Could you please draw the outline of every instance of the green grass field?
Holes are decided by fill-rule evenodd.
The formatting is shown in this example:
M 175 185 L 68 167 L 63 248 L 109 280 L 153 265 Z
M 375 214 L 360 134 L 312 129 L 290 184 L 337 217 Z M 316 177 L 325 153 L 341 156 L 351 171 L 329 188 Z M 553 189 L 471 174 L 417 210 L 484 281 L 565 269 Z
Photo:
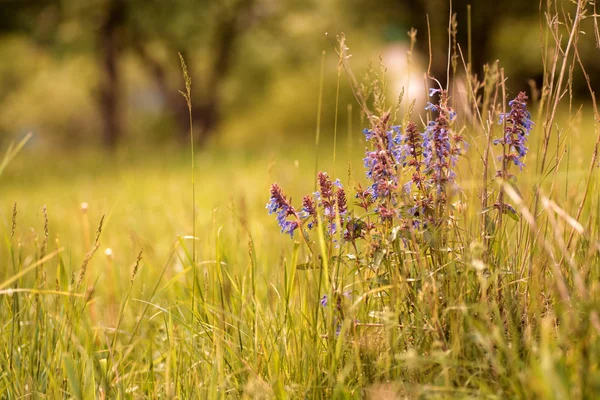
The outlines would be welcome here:
M 574 100 L 567 96 L 572 83 L 567 61 L 575 65 L 578 25 L 585 18 L 580 11 L 573 20 L 545 28 L 543 89 L 540 96 L 508 93 L 502 69 L 489 68 L 474 90 L 474 78 L 451 93 L 434 88 L 428 109 L 386 105 L 383 75 L 376 75 L 370 89 L 354 87 L 357 101 L 368 114 L 366 135 L 356 128 L 350 133 L 324 132 L 318 140 L 293 137 L 265 138 L 235 146 L 219 140 L 190 156 L 189 149 L 132 147 L 116 153 L 55 151 L 45 153 L 27 146 L 8 163 L 0 163 L 0 263 L 0 398 L 97 399 L 177 398 L 438 399 L 595 399 L 600 392 L 600 184 L 598 163 L 599 117 L 595 102 Z M 339 38 L 340 71 L 348 59 L 343 37 Z M 552 36 L 563 51 L 552 60 Z M 566 31 L 570 39 L 566 47 L 559 39 Z M 402 110 L 395 123 L 392 109 Z M 522 141 L 532 127 L 525 150 Z M 294 236 L 281 234 L 279 225 Z M 370 190 L 355 189 L 357 182 Z
M 508 397 L 581 398 L 600 389 L 598 322 L 588 315 L 599 303 L 597 258 L 598 198 L 593 194 L 583 218 L 585 231 L 573 255 L 578 266 L 586 271 L 587 297 L 580 298 L 565 260 L 557 268 L 564 270 L 573 304 L 562 303 L 548 262 L 560 255 L 558 238 L 550 238 L 555 228 L 567 237 L 569 224 L 540 210 L 545 227 L 537 228 L 552 252 L 545 252 L 539 239 L 534 250 L 519 247 L 531 231 L 526 220 L 508 223 L 505 247 L 498 249 L 498 266 L 477 271 L 473 254 L 478 238 L 467 231 L 464 241 L 471 245 L 445 268 L 453 268 L 449 289 L 426 285 L 399 293 L 399 303 L 414 302 L 411 307 L 373 309 L 362 297 L 348 306 L 361 324 L 346 323 L 343 335 L 333 336 L 326 313 L 319 305 L 319 272 L 293 268 L 308 256 L 300 243 L 282 234 L 265 209 L 270 184 L 274 181 L 289 189 L 293 199 L 313 190 L 314 158 L 313 145 L 294 145 L 287 149 L 254 151 L 250 154 L 215 147 L 196 153 L 196 269 L 192 267 L 191 173 L 187 154 L 172 149 L 161 153 L 123 153 L 110 157 L 96 152 L 74 157 L 56 155 L 40 156 L 27 150 L 17 156 L 2 176 L 2 230 L 1 319 L 0 388 L 1 397 L 68 398 L 218 398 L 223 397 L 276 398 L 406 398 L 504 398 Z M 589 158 L 588 145 L 574 140 L 566 149 L 574 160 L 561 166 L 543 185 L 573 212 L 581 198 Z M 351 160 L 352 179 L 362 180 L 362 139 L 355 139 L 353 154 L 338 150 L 336 174 L 346 183 Z M 461 180 L 468 203 L 461 225 L 473 230 L 481 216 L 476 206 L 477 178 Z M 538 286 L 513 274 L 530 254 L 541 277 Z M 533 198 L 532 183 L 540 179 L 531 169 L 518 177 L 526 203 Z M 320 157 L 323 169 L 333 172 L 330 143 L 324 143 Z M 461 165 L 462 176 L 480 176 L 466 160 Z M 438 318 L 449 331 L 440 337 L 433 321 Z M 144 250 L 134 280 L 130 281 L 139 251 Z M 105 216 L 96 249 L 94 243 L 101 215 Z M 441 310 L 437 292 L 450 296 Z M 17 207 L 15 232 L 12 226 L 14 201 Z M 48 222 L 46 234 L 43 206 L 47 207 Z M 521 314 L 533 319 L 521 325 Z M 526 290 L 540 290 L 536 296 L 525 294 Z M 532 136 L 531 149 L 540 143 Z M 597 187 L 595 171 L 591 192 Z

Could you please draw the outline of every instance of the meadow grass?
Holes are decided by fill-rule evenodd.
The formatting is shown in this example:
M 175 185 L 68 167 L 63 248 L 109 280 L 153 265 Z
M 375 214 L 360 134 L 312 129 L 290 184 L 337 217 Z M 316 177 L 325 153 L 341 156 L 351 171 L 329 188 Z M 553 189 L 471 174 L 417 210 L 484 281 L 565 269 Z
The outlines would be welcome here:
M 197 205 L 198 292 L 205 296 L 192 312 L 193 275 L 191 270 L 190 209 L 189 165 L 184 154 L 116 157 L 108 163 L 104 155 L 85 155 L 66 161 L 58 155 L 39 159 L 39 165 L 27 151 L 14 161 L 3 177 L 3 243 L 1 251 L 5 264 L 0 281 L 6 282 L 25 269 L 30 271 L 2 288 L 2 397 L 15 398 L 26 395 L 51 398 L 154 397 L 288 397 L 375 396 L 387 398 L 442 397 L 552 397 L 557 387 L 570 397 L 579 376 L 591 378 L 582 388 L 594 384 L 597 340 L 591 326 L 557 324 L 544 304 L 528 305 L 541 321 L 537 332 L 520 332 L 515 321 L 506 321 L 495 304 L 482 303 L 480 286 L 502 272 L 507 289 L 522 284 L 511 272 L 530 252 L 516 246 L 530 227 L 522 221 L 509 227 L 513 243 L 505 248 L 506 268 L 493 274 L 460 265 L 455 305 L 439 312 L 457 314 L 462 325 L 450 345 L 437 341 L 428 326 L 406 326 L 394 333 L 394 315 L 360 315 L 360 321 L 374 321 L 353 335 L 327 338 L 323 322 L 314 322 L 315 305 L 321 296 L 312 270 L 293 270 L 292 265 L 304 259 L 287 235 L 278 234 L 276 224 L 264 208 L 270 183 L 276 180 L 296 197 L 313 189 L 314 158 L 310 144 L 283 151 L 257 153 L 251 157 L 208 149 L 197 155 L 198 185 Z M 565 165 L 554 180 L 560 201 L 576 208 L 586 170 L 573 161 L 567 175 Z M 99 219 L 106 214 L 98 251 L 90 261 L 82 286 L 76 290 L 82 262 L 92 246 Z M 48 238 L 45 253 L 51 256 L 43 265 L 46 278 L 39 283 L 31 266 L 44 257 L 44 205 L 48 214 Z M 597 228 L 597 196 L 585 215 L 592 242 Z M 341 160 L 360 160 L 361 139 L 357 138 L 355 154 L 339 153 L 337 170 L 348 169 Z M 426 309 L 437 307 L 432 293 L 420 292 L 413 301 Z M 540 178 L 527 170 L 519 177 L 525 192 Z M 587 261 L 590 286 L 598 276 L 595 258 Z M 137 256 L 143 248 L 142 260 L 133 284 L 129 283 Z M 585 154 L 589 144 L 573 143 L 569 152 Z M 549 255 L 540 250 L 533 262 L 543 268 Z M 578 320 L 589 316 L 589 305 L 580 306 Z M 16 228 L 12 236 L 13 201 L 17 203 Z M 320 156 L 323 169 L 332 170 L 325 153 Z M 464 179 L 464 188 L 476 188 L 477 180 Z M 581 266 L 591 256 L 582 251 Z M 513 298 L 511 307 L 526 307 Z M 479 209 L 467 210 L 476 219 Z M 192 316 L 196 317 L 197 329 L 192 329 Z M 545 235 L 551 235 L 554 227 L 548 226 Z M 476 299 L 465 298 L 469 291 Z
M 493 180 L 498 164 L 494 159 L 504 151 L 490 144 L 504 126 L 497 123 L 498 113 L 510 111 L 501 69 L 489 74 L 476 94 L 471 80 L 466 82 L 467 107 L 458 107 L 458 129 L 472 146 L 455 167 L 461 190 L 436 204 L 430 217 L 440 231 L 419 224 L 401 229 L 377 218 L 378 209 L 359 217 L 373 222 L 378 233 L 355 246 L 343 239 L 341 229 L 327 231 L 326 213 L 315 215 L 317 227 L 292 237 L 278 233 L 277 223 L 264 208 L 275 180 L 298 205 L 301 195 L 315 191 L 315 169 L 327 171 L 347 188 L 365 180 L 362 162 L 365 138 L 356 134 L 317 139 L 319 155 L 315 157 L 314 144 L 289 141 L 283 149 L 261 149 L 251 155 L 222 146 L 203 149 L 193 154 L 194 179 L 190 173 L 189 156 L 176 151 L 132 152 L 110 156 L 94 153 L 77 156 L 20 154 L 2 172 L 2 233 L 0 283 L 0 397 L 4 398 L 490 398 L 594 398 L 600 391 L 599 245 L 600 209 L 597 161 L 593 159 L 598 127 L 590 103 L 580 111 L 562 100 L 571 80 L 559 56 L 548 64 L 547 90 L 529 105 L 536 126 L 530 136 L 526 166 L 514 179 Z M 568 44 L 561 42 L 565 59 L 576 63 L 578 13 L 567 25 Z M 385 111 L 384 84 L 378 81 L 372 123 L 379 124 Z M 405 107 L 400 122 L 430 120 L 432 115 Z M 349 194 L 348 215 L 359 216 L 358 208 Z M 348 223 L 338 214 L 329 221 L 341 226 Z M 344 47 L 340 47 L 340 68 L 345 66 Z M 505 203 L 513 206 L 516 213 L 502 212 Z M 340 214 L 341 203 L 336 200 L 332 213 Z

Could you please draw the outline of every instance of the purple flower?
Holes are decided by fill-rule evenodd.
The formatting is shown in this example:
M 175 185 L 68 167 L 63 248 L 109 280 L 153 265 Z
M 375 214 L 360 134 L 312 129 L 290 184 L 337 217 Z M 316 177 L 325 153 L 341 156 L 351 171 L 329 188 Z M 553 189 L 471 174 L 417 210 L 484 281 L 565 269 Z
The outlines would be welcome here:
M 364 209 L 367 212 L 371 206 L 375 201 L 372 196 L 372 192 L 370 188 L 364 189 L 362 187 L 359 183 L 355 189 L 356 192 L 355 197 L 358 201 L 357 205 Z
M 456 164 L 458 156 L 462 153 L 462 145 L 463 139 L 461 135 L 454 133 L 450 125 L 456 114 L 447 103 L 448 97 L 446 91 L 442 90 L 440 91 L 440 98 L 439 105 L 435 106 L 435 110 L 438 114 L 437 118 L 429 122 L 422 137 L 424 173 L 430 178 L 426 183 L 436 188 L 438 195 L 442 194 L 446 185 L 454 181 L 455 175 L 453 169 Z
M 427 107 L 426 105 L 425 110 L 435 112 L 438 110 L 438 106 L 434 104 L 430 103 L 432 102 L 427 102 Z
M 421 170 L 422 162 L 421 157 L 423 153 L 422 142 L 422 136 L 418 131 L 415 123 L 411 121 L 407 125 L 405 132 L 402 149 L 403 155 L 403 165 L 413 167 L 417 171 Z
M 310 230 L 316 225 L 316 221 L 317 213 L 315 201 L 313 199 L 309 194 L 303 198 L 302 205 L 302 211 L 298 214 L 302 220 L 308 220 L 307 226 Z
M 440 92 L 442 91 L 441 89 L 431 88 L 429 90 L 429 96 L 431 97 L 435 95 L 435 94 Z
M 402 161 L 404 156 L 401 143 L 402 139 L 399 125 L 387 128 L 390 116 L 388 112 L 373 126 L 368 137 L 372 149 L 366 151 L 363 161 L 366 169 L 366 177 L 373 182 L 370 188 L 373 199 L 387 199 L 394 202 L 393 196 L 397 189 L 398 185 L 397 167 Z
M 360 238 L 364 238 L 365 233 L 366 233 L 372 228 L 372 224 L 368 224 L 361 220 L 356 218 L 349 217 L 345 224 L 346 228 L 344 232 L 344 240 L 348 241 L 353 242 Z
M 341 186 L 336 192 L 336 198 L 338 207 L 338 211 L 341 216 L 345 215 L 347 212 L 347 200 L 345 192 Z
M 294 232 L 298 227 L 299 215 L 283 193 L 279 185 L 275 183 L 271 188 L 271 195 L 270 200 L 267 204 L 266 208 L 269 210 L 269 214 L 275 213 L 278 214 L 276 218 L 281 229 L 281 232 L 288 234 L 292 237 Z M 286 218 L 291 217 L 295 218 L 291 221 Z
M 327 294 L 324 294 L 322 298 L 321 297 L 320 302 L 321 306 L 326 307 L 328 303 L 328 298 Z
M 326 294 L 325 293 L 319 301 L 321 305 L 321 306 L 326 307 L 328 304 L 328 295 Z M 339 297 L 339 292 L 335 292 L 333 297 L 337 299 L 337 308 L 341 307 L 341 301 L 342 299 L 340 295 Z M 341 294 L 348 299 L 352 300 L 352 291 L 345 291 Z
M 347 212 L 347 200 L 345 192 L 341 183 L 338 179 L 332 182 L 329 176 L 324 172 L 319 172 L 317 178 L 317 184 L 319 188 L 319 191 L 315 193 L 318 206 L 322 207 L 324 216 L 327 224 L 327 231 L 331 236 L 337 232 L 337 228 L 335 223 L 336 217 L 336 206 L 343 226 L 344 219 L 342 218 Z M 334 191 L 334 186 L 338 188 Z M 309 228 L 313 226 L 310 224 Z M 314 214 L 316 216 L 316 210 Z
M 515 99 L 511 100 L 509 104 L 511 111 L 507 113 L 501 113 L 499 119 L 500 124 L 505 123 L 504 138 L 492 141 L 496 145 L 503 145 L 507 146 L 507 153 L 500 157 L 500 161 L 504 159 L 507 164 L 511 162 L 522 170 L 525 165 L 522 160 L 526 156 L 528 149 L 525 145 L 527 137 L 535 125 L 531 120 L 531 115 L 527 108 L 527 97 L 525 92 L 520 92 Z
M 311 216 L 316 216 L 316 207 L 314 201 L 311 197 L 307 195 L 303 199 L 303 203 L 302 201 L 303 207 L 302 212 L 306 217 Z
M 396 212 L 393 208 L 389 208 L 383 205 L 380 205 L 376 210 L 380 217 L 382 221 L 391 221 L 396 214 Z

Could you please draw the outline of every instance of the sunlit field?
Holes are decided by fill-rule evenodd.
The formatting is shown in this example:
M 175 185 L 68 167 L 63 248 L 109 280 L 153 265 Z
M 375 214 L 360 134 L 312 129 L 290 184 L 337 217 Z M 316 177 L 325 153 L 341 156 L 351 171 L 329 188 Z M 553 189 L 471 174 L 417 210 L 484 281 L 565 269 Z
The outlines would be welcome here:
M 1 249 L 6 268 L 2 270 L 3 365 L 14 367 L 3 369 L 2 390 L 15 396 L 43 392 L 50 397 L 142 397 L 151 396 L 208 397 L 233 396 L 259 397 L 400 396 L 478 397 L 516 390 L 509 385 L 520 384 L 522 397 L 558 386 L 568 394 L 572 378 L 568 363 L 579 362 L 556 345 L 557 326 L 542 325 L 544 336 L 519 343 L 533 353 L 526 359 L 512 352 L 510 343 L 501 351 L 520 360 L 518 365 L 500 359 L 497 340 L 505 340 L 492 319 L 489 326 L 464 327 L 466 336 L 480 353 L 464 371 L 480 370 L 487 375 L 462 376 L 460 358 L 434 341 L 432 333 L 420 326 L 409 341 L 433 341 L 422 354 L 408 344 L 399 348 L 389 348 L 389 316 L 364 315 L 372 324 L 329 340 L 325 324 L 311 320 L 320 296 L 314 270 L 292 268 L 307 257 L 298 238 L 282 234 L 265 208 L 271 182 L 282 184 L 295 199 L 314 189 L 312 178 L 315 168 L 314 144 L 294 145 L 289 148 L 254 152 L 252 156 L 214 146 L 196 153 L 196 273 L 192 267 L 192 196 L 189 154 L 173 149 L 142 156 L 129 150 L 114 156 L 91 152 L 76 159 L 52 154 L 36 158 L 26 149 L 13 160 L 2 178 L 3 194 L 2 215 L 4 240 Z M 575 210 L 581 198 L 593 143 L 567 139 L 565 162 L 542 186 L 570 210 Z M 365 139 L 357 134 L 352 144 L 345 135 L 339 138 L 335 169 L 341 180 L 365 181 L 362 162 Z M 472 196 L 479 184 L 480 169 L 461 159 L 460 170 L 465 196 Z M 541 179 L 531 168 L 518 175 L 524 198 L 531 202 L 533 184 Z M 582 223 L 595 238 L 598 198 L 593 194 Z M 323 140 L 319 154 L 320 169 L 334 171 L 331 140 Z M 511 247 L 530 229 L 522 219 L 508 222 Z M 469 319 L 474 306 L 459 302 L 454 306 Z M 590 125 L 574 124 L 572 136 L 594 129 Z M 474 207 L 463 218 L 476 221 L 481 210 Z M 533 131 L 530 146 L 533 150 L 541 144 Z M 560 220 L 558 229 L 568 234 L 570 225 Z M 104 215 L 102 230 L 95 246 L 98 224 Z M 597 174 L 592 173 L 592 192 L 596 194 Z M 503 285 L 516 285 L 519 281 L 511 276 Z M 593 260 L 589 274 L 598 274 Z M 12 227 L 14 202 L 18 211 Z M 548 256 L 537 254 L 536 264 Z M 85 275 L 81 267 L 89 257 Z M 526 258 L 528 251 L 514 249 Z M 559 119 L 570 118 L 565 110 Z M 490 380 L 496 374 L 505 378 Z M 478 357 L 487 358 L 483 366 Z
M 542 25 L 543 80 L 513 92 L 498 62 L 486 68 L 478 78 L 470 73 L 470 62 L 456 45 L 456 32 L 450 31 L 448 82 L 445 87 L 426 71 L 422 100 L 390 96 L 384 66 L 374 66 L 361 84 L 354 76 L 344 35 L 336 42 L 338 77 L 328 98 L 338 110 L 331 115 L 322 111 L 323 84 L 314 92 L 315 132 L 267 132 L 252 139 L 237 137 L 235 129 L 201 144 L 195 143 L 192 123 L 188 145 L 129 142 L 110 153 L 93 147 L 47 149 L 32 136 L 9 145 L 0 170 L 0 398 L 97 399 L 177 398 L 436 399 L 593 399 L 600 395 L 600 221 L 599 116 L 591 82 L 588 99 L 571 98 L 575 77 L 590 79 L 578 55 L 578 32 L 586 19 L 581 0 L 571 19 L 556 11 L 556 24 Z M 184 86 L 181 101 L 189 106 L 190 119 L 195 105 L 188 68 L 180 54 Z M 354 93 L 354 105 L 340 105 L 340 89 Z M 244 125 L 230 116 L 229 127 Z

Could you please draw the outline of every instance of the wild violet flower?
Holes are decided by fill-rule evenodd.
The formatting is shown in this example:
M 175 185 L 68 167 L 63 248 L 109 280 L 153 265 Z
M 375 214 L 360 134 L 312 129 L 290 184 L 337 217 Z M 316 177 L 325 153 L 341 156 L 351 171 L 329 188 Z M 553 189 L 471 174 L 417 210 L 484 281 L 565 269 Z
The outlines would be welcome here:
M 409 168 L 412 172 L 411 180 L 404 184 L 404 190 L 407 195 L 412 193 L 413 183 L 416 190 L 411 198 L 414 202 L 412 207 L 408 208 L 408 212 L 410 223 L 413 229 L 421 227 L 421 218 L 426 214 L 426 210 L 431 208 L 433 203 L 433 199 L 430 193 L 430 185 L 424 174 L 423 145 L 423 136 L 418 131 L 416 124 L 411 121 L 407 125 L 403 141 L 404 145 L 405 161 L 404 166 Z
M 375 199 L 384 198 L 388 198 L 397 190 L 398 182 L 396 165 L 401 162 L 403 155 L 401 148 L 401 134 L 399 126 L 395 126 L 388 129 L 388 124 L 390 116 L 388 112 L 369 130 L 365 130 L 365 136 L 367 140 L 371 145 L 371 149 L 366 151 L 364 161 L 364 165 L 367 170 L 366 177 L 373 182 L 370 188 L 372 195 Z
M 463 137 L 452 130 L 452 123 L 457 115 L 448 104 L 448 96 L 446 90 L 430 89 L 430 95 L 440 95 L 437 104 L 429 103 L 426 109 L 435 114 L 435 118 L 429 122 L 424 132 L 420 133 L 415 123 L 409 121 L 404 132 L 397 126 L 390 126 L 390 113 L 385 113 L 379 118 L 373 120 L 370 128 L 363 131 L 369 146 L 365 153 L 364 162 L 367 177 L 371 182 L 368 188 L 356 187 L 356 204 L 368 214 L 374 211 L 382 221 L 400 226 L 417 227 L 427 225 L 434 215 L 441 216 L 440 211 L 446 203 L 446 187 L 455 180 L 454 168 L 464 147 Z M 275 183 L 272 188 L 270 201 L 267 207 L 270 213 L 277 212 L 277 219 L 282 231 L 293 237 L 293 232 L 302 226 L 315 227 L 320 215 L 326 233 L 330 235 L 342 232 L 345 241 L 353 242 L 364 237 L 378 225 L 368 219 L 364 221 L 348 214 L 347 195 L 338 179 L 334 181 L 324 172 L 319 172 L 317 178 L 317 192 L 302 198 L 302 209 L 296 211 Z M 408 173 L 410 177 L 407 182 L 399 183 L 400 173 Z M 511 120 L 518 120 L 511 114 L 504 117 Z M 520 126 L 527 131 L 527 122 L 522 122 Z M 520 149 L 518 143 L 515 148 Z
M 341 309 L 342 302 L 342 298 L 338 293 L 334 293 L 334 297 L 336 300 L 336 304 L 335 304 L 337 309 Z M 319 299 L 321 306 L 326 307 L 327 307 L 328 303 L 328 295 L 324 294 L 320 300 Z M 341 294 L 348 299 L 352 300 L 352 291 L 345 291 Z
M 396 217 L 396 211 L 392 208 L 387 207 L 384 205 L 380 205 L 376 210 L 378 213 L 382 221 L 392 221 L 394 217 L 395 215 Z
M 366 177 L 373 182 L 370 187 L 365 191 L 358 187 L 356 196 L 359 200 L 358 205 L 368 211 L 371 205 L 376 205 L 375 210 L 382 221 L 391 221 L 398 213 L 399 167 L 405 163 L 407 154 L 404 149 L 402 134 L 400 126 L 389 126 L 391 114 L 387 113 L 373 123 L 371 129 L 365 131 L 365 137 L 370 145 L 365 154 L 364 163 L 366 170 Z M 408 189 L 405 185 L 404 190 Z
M 336 196 L 338 207 L 338 211 L 341 216 L 344 216 L 347 212 L 347 200 L 346 195 L 344 190 L 340 187 L 336 192 Z
M 323 172 L 319 172 L 317 178 L 317 183 L 319 190 L 315 195 L 318 201 L 318 205 L 323 208 L 323 215 L 327 223 L 327 231 L 331 236 L 337 232 L 336 220 L 336 216 L 339 215 L 340 223 L 344 224 L 344 217 L 347 212 L 347 200 L 345 192 L 341 183 L 339 180 L 332 182 L 327 173 Z M 337 190 L 333 188 L 337 186 Z
M 357 184 L 355 188 L 356 195 L 354 196 L 357 200 L 357 205 L 362 208 L 366 211 L 368 211 L 374 203 L 375 199 L 373 198 L 371 188 L 363 189 L 361 185 Z
M 447 185 L 454 182 L 456 175 L 454 170 L 458 157 L 462 153 L 463 141 L 462 136 L 452 130 L 451 126 L 456 114 L 448 104 L 448 96 L 445 90 L 432 89 L 429 94 L 440 93 L 440 99 L 438 105 L 430 104 L 425 108 L 438 114 L 436 118 L 429 122 L 422 136 L 424 174 L 430 178 L 426 183 L 436 189 L 438 196 L 438 202 L 445 202 L 445 197 L 444 192 Z
M 533 128 L 534 124 L 531 120 L 531 115 L 527 108 L 527 97 L 525 92 L 520 92 L 514 99 L 509 102 L 511 109 L 509 113 L 500 113 L 499 124 L 505 123 L 504 138 L 492 141 L 496 145 L 503 145 L 507 146 L 507 152 L 498 158 L 502 161 L 504 158 L 503 168 L 508 168 L 510 162 L 522 169 L 525 165 L 522 160 L 526 156 L 528 149 L 525 145 L 527 137 Z M 502 176 L 502 171 L 499 175 Z
M 405 132 L 402 151 L 404 156 L 404 161 L 403 165 L 412 169 L 413 173 L 411 180 L 404 185 L 404 192 L 410 195 L 413 182 L 419 189 L 423 190 L 423 178 L 421 169 L 423 165 L 422 154 L 423 154 L 422 137 L 418 130 L 416 125 L 414 122 L 410 121 L 407 125 Z
M 327 294 L 324 294 L 322 298 L 320 299 L 320 303 L 322 307 L 326 307 L 328 303 L 328 298 Z
M 363 221 L 357 218 L 349 218 L 346 222 L 346 228 L 344 232 L 344 240 L 354 243 L 358 239 L 364 239 L 366 233 L 375 228 L 375 225 L 372 223 Z
M 311 196 L 307 195 L 308 196 L 303 197 L 302 205 L 303 205 L 300 215 L 301 219 L 310 219 L 307 225 L 309 229 L 312 229 L 316 223 L 316 218 L 317 214 L 316 205 L 314 201 Z
M 317 178 L 317 184 L 319 189 L 318 193 L 318 197 L 321 201 L 324 208 L 324 212 L 325 216 L 331 216 L 334 212 L 334 204 L 335 206 L 334 197 L 333 184 L 327 173 L 323 172 L 319 172 Z
M 282 232 L 288 234 L 292 237 L 294 232 L 298 227 L 299 215 L 283 193 L 282 190 L 278 184 L 274 183 L 271 188 L 271 195 L 270 200 L 266 207 L 269 211 L 269 214 L 276 213 L 277 215 L 277 220 Z M 293 220 L 288 220 L 288 217 L 293 217 Z
M 525 165 L 523 160 L 529 150 L 526 146 L 527 137 L 533 128 L 534 124 L 531 120 L 531 115 L 527 108 L 527 97 L 525 92 L 520 92 L 514 99 L 509 102 L 511 109 L 509 113 L 500 113 L 499 123 L 505 125 L 503 138 L 494 140 L 494 145 L 502 145 L 503 149 L 503 154 L 497 158 L 501 163 L 501 170 L 497 171 L 496 176 L 505 179 L 509 177 L 508 171 L 512 163 L 520 168 L 521 172 Z M 493 206 L 503 214 L 507 214 L 518 221 L 517 211 L 511 205 L 505 202 L 503 189 L 501 190 L 497 201 Z
M 292 201 L 287 199 L 279 185 L 273 184 L 271 188 L 271 197 L 266 207 L 269 211 L 269 214 L 277 213 L 277 220 L 282 232 L 288 234 L 292 237 L 295 230 L 299 228 L 300 224 L 305 225 L 310 229 L 317 225 L 318 217 L 318 209 L 322 210 L 322 216 L 327 227 L 327 233 L 333 236 L 337 231 L 337 221 L 338 217 L 342 228 L 346 222 L 347 206 L 347 197 L 340 181 L 338 180 L 332 181 L 325 172 L 319 172 L 317 179 L 317 183 L 319 190 L 311 195 L 305 196 L 302 200 L 302 209 L 297 212 L 290 202 Z
M 401 126 L 395 125 L 396 126 L 391 126 L 391 130 L 388 130 L 388 149 L 391 153 L 397 164 L 403 164 L 405 156 L 403 152 L 402 142 L 402 137 Z

